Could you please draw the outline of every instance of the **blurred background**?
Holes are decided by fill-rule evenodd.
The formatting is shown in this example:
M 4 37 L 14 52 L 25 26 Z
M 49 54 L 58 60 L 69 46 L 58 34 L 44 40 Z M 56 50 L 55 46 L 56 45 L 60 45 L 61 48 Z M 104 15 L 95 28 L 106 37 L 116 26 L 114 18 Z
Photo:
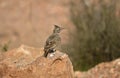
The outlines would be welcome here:
M 22 44 L 40 48 L 43 47 L 47 37 L 51 34 L 54 27 L 54 24 L 64 27 L 66 29 L 61 33 L 62 43 L 62 51 L 67 53 L 72 61 L 75 70 L 79 70 L 83 71 L 87 70 L 101 62 L 110 61 L 120 57 L 120 0 L 0 0 L 0 46 L 1 52 L 4 52 L 11 49 L 19 47 Z
M 68 10 L 69 10 L 68 6 L 69 2 L 66 0 L 67 1 L 61 0 L 52 0 L 54 1 L 47 0 L 43 1 L 45 0 L 0 0 L 0 39 L 1 43 L 5 43 L 9 42 L 10 46 L 8 47 L 11 48 L 17 47 L 21 44 L 24 44 L 33 46 L 38 47 L 43 47 L 45 41 L 47 37 L 51 34 L 54 27 L 54 24 L 59 25 L 63 27 L 67 27 L 71 26 L 70 22 L 68 18 L 69 17 L 69 13 Z M 65 37 L 64 37 L 66 41 L 69 38 Z M 65 43 L 65 41 L 62 42 Z M 66 31 L 65 32 L 67 35 Z

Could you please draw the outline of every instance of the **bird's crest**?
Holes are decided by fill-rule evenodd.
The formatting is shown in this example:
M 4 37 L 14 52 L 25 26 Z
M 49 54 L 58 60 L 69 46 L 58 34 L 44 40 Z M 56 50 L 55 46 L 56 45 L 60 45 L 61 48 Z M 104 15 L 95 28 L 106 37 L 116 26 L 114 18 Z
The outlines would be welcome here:
M 54 29 L 53 32 L 56 33 L 61 33 L 59 32 L 65 28 L 63 28 L 57 25 L 54 25 Z

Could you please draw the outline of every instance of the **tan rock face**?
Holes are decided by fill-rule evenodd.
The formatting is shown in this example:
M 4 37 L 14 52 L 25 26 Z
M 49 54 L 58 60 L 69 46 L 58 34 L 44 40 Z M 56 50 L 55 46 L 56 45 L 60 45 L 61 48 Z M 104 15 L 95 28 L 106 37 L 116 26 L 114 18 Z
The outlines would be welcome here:
M 67 55 L 63 53 L 57 51 L 54 56 L 52 56 L 48 55 L 48 58 L 45 58 L 41 55 L 43 55 L 43 51 L 42 49 L 38 49 L 26 46 L 25 47 L 24 45 L 19 48 L 12 50 L 3 54 L 4 55 L 3 59 L 0 62 L 0 78 L 71 78 L 75 77 L 73 76 L 74 72 L 73 74 L 73 69 L 72 64 Z
M 120 58 L 116 60 L 114 60 L 111 62 L 104 62 L 97 65 L 89 70 L 85 72 L 76 71 L 75 74 L 75 78 L 120 78 Z

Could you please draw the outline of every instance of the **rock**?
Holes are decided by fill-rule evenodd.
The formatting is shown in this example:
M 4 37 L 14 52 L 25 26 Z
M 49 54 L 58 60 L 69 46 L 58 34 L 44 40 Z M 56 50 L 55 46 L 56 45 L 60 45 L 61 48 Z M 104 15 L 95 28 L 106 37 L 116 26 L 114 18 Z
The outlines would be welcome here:
M 75 71 L 75 78 L 80 78 L 81 72 L 79 71 Z
M 104 62 L 99 64 L 87 71 L 83 73 L 77 71 L 75 75 L 76 77 L 77 78 L 120 78 L 120 58 L 115 60 L 114 60 L 110 62 Z
M 22 46 L 16 49 L 14 49 L 3 54 L 4 56 L 2 60 L 0 62 L 0 78 L 74 78 L 73 67 L 71 62 L 67 55 L 58 51 L 54 54 L 56 55 L 50 56 L 49 54 L 48 58 L 46 58 L 42 56 L 44 52 L 43 53 L 43 49 L 39 49 L 22 45 Z
M 75 73 L 74 77 L 75 75 L 75 78 L 83 78 L 83 75 L 86 75 L 86 72 L 79 71 L 75 71 L 74 75 Z

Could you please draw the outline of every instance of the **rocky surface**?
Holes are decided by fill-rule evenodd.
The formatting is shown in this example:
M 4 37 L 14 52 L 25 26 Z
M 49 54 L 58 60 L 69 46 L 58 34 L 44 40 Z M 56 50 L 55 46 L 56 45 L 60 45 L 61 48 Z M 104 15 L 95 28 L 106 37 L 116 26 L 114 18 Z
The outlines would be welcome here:
M 115 60 L 111 62 L 107 62 L 101 63 L 98 65 L 97 65 L 91 69 L 86 72 L 82 72 L 78 71 L 75 72 L 75 77 L 78 78 L 120 78 L 120 59 L 116 59 L 118 60 Z
M 52 56 L 51 54 L 46 58 L 42 56 L 43 54 L 43 49 L 36 48 L 30 47 L 23 45 L 22 46 L 16 49 L 14 49 L 5 53 L 3 53 L 1 58 L 2 58 L 0 62 L 0 78 L 73 78 L 74 76 L 72 64 L 70 60 L 67 55 L 58 51 Z

